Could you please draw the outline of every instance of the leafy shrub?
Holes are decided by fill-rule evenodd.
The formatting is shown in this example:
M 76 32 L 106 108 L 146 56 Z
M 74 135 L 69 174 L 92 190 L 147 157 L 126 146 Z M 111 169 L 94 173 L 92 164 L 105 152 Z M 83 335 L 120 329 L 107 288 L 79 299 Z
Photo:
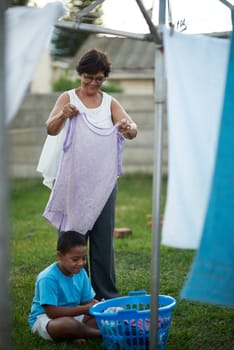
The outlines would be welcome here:
M 52 88 L 54 92 L 60 92 L 72 89 L 77 87 L 80 86 L 80 79 L 76 78 L 78 79 L 73 80 L 69 78 L 69 77 L 64 74 L 65 75 L 62 75 L 56 80 L 52 83 Z
M 101 90 L 108 93 L 108 92 L 111 93 L 119 93 L 123 92 L 123 87 L 122 89 L 119 85 L 111 83 L 107 81 L 108 82 L 105 82 L 102 86 Z

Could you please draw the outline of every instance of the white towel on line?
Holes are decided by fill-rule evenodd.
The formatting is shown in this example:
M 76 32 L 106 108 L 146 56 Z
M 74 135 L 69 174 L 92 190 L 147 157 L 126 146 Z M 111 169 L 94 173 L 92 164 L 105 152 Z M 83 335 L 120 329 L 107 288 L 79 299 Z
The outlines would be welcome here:
M 219 130 L 223 98 L 230 41 L 226 39 L 221 39 L 200 35 L 188 35 L 176 32 L 171 36 L 169 31 L 165 29 L 164 34 L 166 74 L 167 80 L 169 152 L 168 170 L 169 174 L 166 207 L 162 232 L 162 244 L 179 248 L 196 249 L 199 245 L 205 217 L 216 154 L 217 138 Z
M 6 109 L 7 113 L 6 120 L 8 123 L 14 118 L 27 91 L 33 76 L 34 71 L 43 51 L 48 43 L 52 31 L 52 27 L 58 18 L 65 14 L 65 9 L 64 4 L 60 1 L 56 1 L 48 4 L 42 8 L 20 6 L 8 8 L 5 13 L 6 25 Z

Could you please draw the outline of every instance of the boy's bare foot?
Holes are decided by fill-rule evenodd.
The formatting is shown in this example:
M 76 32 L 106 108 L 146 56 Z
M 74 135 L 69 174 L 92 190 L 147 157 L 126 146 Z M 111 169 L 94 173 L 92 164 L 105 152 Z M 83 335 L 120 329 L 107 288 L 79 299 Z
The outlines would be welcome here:
M 82 338 L 78 338 L 73 341 L 73 342 L 78 345 L 82 345 L 86 343 L 86 339 Z

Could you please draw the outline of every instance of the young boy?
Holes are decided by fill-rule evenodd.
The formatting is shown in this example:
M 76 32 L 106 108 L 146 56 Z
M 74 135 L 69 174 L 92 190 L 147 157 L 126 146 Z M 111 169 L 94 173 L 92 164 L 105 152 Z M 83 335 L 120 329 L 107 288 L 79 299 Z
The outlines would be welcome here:
M 37 278 L 35 286 L 35 293 L 32 304 L 28 322 L 33 333 L 38 333 L 39 336 L 47 340 L 54 341 L 73 341 L 78 344 L 85 343 L 85 338 L 92 337 L 100 337 L 100 332 L 97 327 L 95 319 L 89 315 L 89 307 L 98 302 L 94 298 L 95 293 L 92 287 L 84 267 L 86 263 L 87 246 L 84 237 L 79 233 L 72 231 L 62 233 L 58 240 L 57 247 L 57 254 L 58 260 L 40 272 Z

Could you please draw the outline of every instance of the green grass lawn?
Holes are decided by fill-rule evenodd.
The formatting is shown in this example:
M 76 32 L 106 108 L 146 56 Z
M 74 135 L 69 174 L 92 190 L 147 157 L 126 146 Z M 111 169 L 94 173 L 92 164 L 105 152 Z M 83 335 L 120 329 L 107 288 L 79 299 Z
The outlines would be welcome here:
M 10 273 L 12 314 L 12 347 L 16 350 L 69 350 L 78 349 L 75 345 L 66 343 L 54 344 L 40 339 L 36 336 L 31 334 L 27 324 L 27 319 L 34 291 L 35 276 L 45 267 L 56 259 L 56 248 L 57 231 L 41 216 L 49 196 L 49 190 L 43 186 L 40 180 L 14 180 L 11 185 L 11 262 Z M 181 300 L 179 295 L 194 256 L 194 251 L 177 249 L 161 246 L 160 259 L 160 294 L 166 294 L 175 297 L 177 301 L 177 305 L 173 312 L 172 322 L 167 346 L 167 350 L 234 350 L 234 313 L 233 309 Z M 122 239 L 115 239 L 117 283 L 121 295 L 127 295 L 128 291 L 145 289 L 150 294 L 151 277 L 150 273 L 151 265 L 151 230 L 147 223 L 146 215 L 151 213 L 152 201 L 152 179 L 150 175 L 138 174 L 136 175 L 125 175 L 119 179 L 119 184 L 116 214 L 116 227 L 129 227 L 133 232 L 132 236 Z M 85 350 L 102 349 L 101 340 L 99 341 L 89 341 L 81 348 Z M 163 208 L 165 204 L 166 178 L 163 182 Z

